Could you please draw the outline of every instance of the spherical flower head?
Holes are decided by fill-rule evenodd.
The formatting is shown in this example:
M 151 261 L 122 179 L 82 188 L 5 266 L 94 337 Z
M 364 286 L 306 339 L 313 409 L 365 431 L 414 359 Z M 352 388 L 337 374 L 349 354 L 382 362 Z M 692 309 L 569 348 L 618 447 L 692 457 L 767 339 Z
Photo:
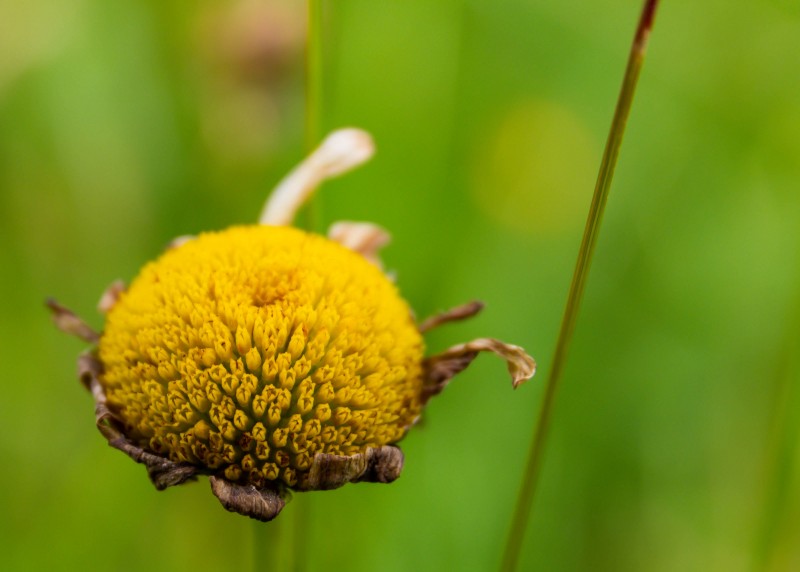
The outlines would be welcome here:
M 484 351 L 495 353 L 506 361 L 515 388 L 535 373 L 535 361 L 520 347 L 483 337 L 425 358 L 422 334 L 445 323 L 473 317 L 483 306 L 475 301 L 417 323 L 392 281 L 383 273 L 377 250 L 388 242 L 389 234 L 373 224 L 346 222 L 333 225 L 327 238 L 289 227 L 296 210 L 324 179 L 341 174 L 372 156 L 372 140 L 366 132 L 351 129 L 335 132 L 275 189 L 263 211 L 258 224 L 176 239 L 161 257 L 145 266 L 129 288 L 117 281 L 102 295 L 99 308 L 107 317 L 102 335 L 52 299 L 48 303 L 57 326 L 93 345 L 79 359 L 79 376 L 94 397 L 96 425 L 109 444 L 146 466 L 151 480 L 159 490 L 208 474 L 212 489 L 225 508 L 266 522 L 280 514 L 291 491 L 334 489 L 352 481 L 393 482 L 400 474 L 405 459 L 396 444 L 420 416 L 425 404 Z
M 178 463 L 190 463 L 224 474 L 229 481 L 263 486 L 266 481 L 277 481 L 289 487 L 304 483 L 316 453 L 349 456 L 398 441 L 421 413 L 423 343 L 408 306 L 385 275 L 365 258 L 328 239 L 288 227 L 246 226 L 198 236 L 147 265 L 109 312 L 99 346 L 99 357 L 105 371 L 100 379 L 111 411 L 123 422 L 126 436 L 139 446 Z

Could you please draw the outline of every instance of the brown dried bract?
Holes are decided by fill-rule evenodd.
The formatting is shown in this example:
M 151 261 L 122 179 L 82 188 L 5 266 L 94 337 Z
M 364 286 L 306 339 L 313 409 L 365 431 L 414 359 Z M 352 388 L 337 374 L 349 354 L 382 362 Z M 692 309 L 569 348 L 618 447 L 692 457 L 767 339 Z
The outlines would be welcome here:
M 395 446 L 387 445 L 379 448 L 369 448 L 363 453 L 347 456 L 324 454 L 315 454 L 310 470 L 301 476 L 295 488 L 302 491 L 315 490 L 328 490 L 337 488 L 351 482 L 373 482 L 388 483 L 398 479 L 405 461 L 401 450 Z
M 365 482 L 389 483 L 397 479 L 402 469 L 404 457 L 400 449 L 394 446 L 383 446 L 379 448 L 369 448 L 363 453 L 347 456 L 343 456 L 317 453 L 313 459 L 311 468 L 301 476 L 293 489 L 298 491 L 327 490 L 338 488 L 348 483 Z M 289 491 L 276 485 L 268 484 L 261 488 L 250 485 L 233 483 L 217 475 L 211 475 L 210 480 L 212 490 L 226 509 L 262 521 L 272 520 L 281 512 L 289 497 Z
M 244 515 L 263 522 L 272 520 L 279 514 L 286 504 L 286 500 L 277 489 L 267 487 L 259 489 L 252 485 L 244 485 L 231 482 L 222 477 L 212 475 L 209 479 L 213 493 L 220 501 L 226 510 Z

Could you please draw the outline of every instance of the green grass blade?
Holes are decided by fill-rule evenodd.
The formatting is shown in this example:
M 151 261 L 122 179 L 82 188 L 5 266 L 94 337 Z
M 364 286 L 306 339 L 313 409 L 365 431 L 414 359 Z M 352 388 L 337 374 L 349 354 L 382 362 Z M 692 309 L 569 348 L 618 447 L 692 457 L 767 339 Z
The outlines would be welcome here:
M 800 558 L 800 551 L 796 547 L 797 530 L 798 526 L 797 509 L 800 505 L 800 496 L 797 492 L 800 472 L 800 391 L 798 387 L 800 364 L 800 305 L 797 305 L 787 331 L 777 362 L 771 408 L 771 429 L 762 464 L 762 489 L 756 497 L 760 499 L 760 511 L 750 569 L 754 571 L 779 570 L 791 567 L 789 563 Z
M 306 152 L 310 153 L 320 142 L 322 138 L 322 126 L 321 121 L 323 93 L 323 0 L 307 0 L 307 39 L 305 59 L 306 63 L 305 108 L 305 127 L 304 134 Z M 304 226 L 308 229 L 323 234 L 325 232 L 322 213 L 322 200 L 319 193 L 315 193 L 304 210 L 303 216 Z
M 502 571 L 511 571 L 516 569 L 542 464 L 544 450 L 552 420 L 555 398 L 567 356 L 587 278 L 620 148 L 638 79 L 644 59 L 648 39 L 659 0 L 646 0 L 637 28 L 601 164 L 569 293 L 538 419 L 535 427 L 523 480 L 514 513 L 501 567 Z
M 280 518 L 266 523 L 251 519 L 252 541 L 252 570 L 256 572 L 264 570 L 282 570 L 287 569 L 284 561 L 286 556 L 281 548 L 282 543 L 286 540 L 283 536 L 284 529 Z

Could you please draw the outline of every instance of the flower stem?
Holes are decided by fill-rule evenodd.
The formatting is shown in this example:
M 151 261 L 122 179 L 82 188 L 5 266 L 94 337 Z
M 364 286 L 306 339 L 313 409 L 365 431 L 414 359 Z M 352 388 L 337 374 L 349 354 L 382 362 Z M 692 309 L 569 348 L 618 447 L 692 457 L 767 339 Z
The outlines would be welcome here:
M 305 116 L 304 145 L 308 154 L 313 152 L 321 140 L 321 134 L 323 39 L 323 0 L 307 0 L 307 33 L 305 63 Z M 284 523 L 283 530 L 284 534 L 282 559 L 279 547 L 274 547 L 277 558 L 267 559 L 263 562 L 273 562 L 276 571 L 280 569 L 302 571 L 305 567 L 305 547 L 301 544 L 306 532 L 310 508 L 305 503 L 295 500 L 293 511 L 283 516 Z M 324 234 L 320 193 L 314 193 L 305 208 L 303 226 L 308 230 Z
M 284 564 L 285 560 L 282 556 L 281 546 L 283 541 L 282 537 L 283 527 L 280 519 L 265 523 L 253 519 L 251 520 L 252 540 L 252 553 L 253 557 L 252 566 L 252 571 L 257 572 L 264 570 L 278 570 L 285 569 Z
M 573 276 L 538 419 L 535 426 L 524 476 L 514 513 L 501 567 L 502 571 L 512 571 L 516 569 L 542 464 L 544 450 L 552 419 L 555 398 L 565 364 L 601 223 L 635 89 L 644 58 L 648 39 L 659 0 L 645 0 L 644 6 L 633 42 L 600 168 L 588 217 Z
M 321 139 L 322 78 L 323 56 L 322 46 L 323 42 L 323 0 L 307 0 L 307 44 L 306 48 L 305 125 L 304 139 L 307 154 L 313 151 Z M 318 192 L 309 203 L 306 210 L 306 228 L 323 233 L 322 208 L 321 200 Z
M 791 553 L 797 525 L 793 523 L 792 510 L 800 498 L 795 491 L 800 470 L 800 392 L 797 385 L 800 350 L 800 299 L 798 299 L 778 357 L 771 408 L 771 428 L 762 464 L 762 483 L 763 489 L 760 493 L 760 511 L 750 569 L 754 571 L 779 569 L 781 560 Z
M 294 504 L 292 515 L 293 520 L 291 524 L 293 537 L 291 558 L 289 570 L 301 572 L 307 568 L 306 556 L 307 552 L 307 544 L 302 541 L 307 536 L 309 528 L 308 523 L 310 507 L 308 501 L 311 499 L 307 497 L 301 498 L 296 498 L 301 495 L 295 495 Z

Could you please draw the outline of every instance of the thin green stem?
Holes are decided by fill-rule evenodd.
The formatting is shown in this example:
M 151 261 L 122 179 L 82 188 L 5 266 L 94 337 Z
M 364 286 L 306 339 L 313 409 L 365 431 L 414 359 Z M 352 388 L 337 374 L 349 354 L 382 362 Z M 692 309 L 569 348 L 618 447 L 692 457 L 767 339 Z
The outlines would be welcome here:
M 793 317 L 789 324 L 777 363 L 774 392 L 772 399 L 772 425 L 762 465 L 761 513 L 757 528 L 750 569 L 754 571 L 778 569 L 782 552 L 796 535 L 792 530 L 792 507 L 797 503 L 794 483 L 800 470 L 800 460 L 798 456 L 800 440 L 800 393 L 797 386 L 800 346 L 800 299 L 796 302 Z
M 311 152 L 321 140 L 321 122 L 323 87 L 323 0 L 307 0 L 307 31 L 305 103 L 305 146 L 307 152 Z M 322 204 L 319 192 L 314 194 L 306 209 L 307 228 L 322 233 Z
M 555 399 L 565 364 L 586 282 L 621 144 L 638 79 L 644 59 L 648 39 L 659 0 L 645 0 L 644 6 L 634 39 L 601 164 L 588 217 L 573 276 L 538 419 L 534 429 L 526 467 L 502 561 L 501 570 L 512 571 L 516 569 L 542 464 L 544 451 L 552 420 Z
M 283 540 L 283 528 L 280 518 L 267 523 L 265 523 L 255 520 L 251 520 L 252 539 L 252 553 L 253 557 L 252 566 L 252 571 L 257 572 L 267 570 L 279 570 L 284 569 L 282 558 L 282 552 L 281 547 Z
M 306 557 L 308 544 L 304 542 L 304 538 L 308 535 L 309 526 L 308 526 L 310 506 L 308 497 L 298 498 L 301 495 L 295 495 L 292 509 L 292 538 L 293 536 L 291 559 L 291 566 L 287 569 L 295 571 L 302 571 L 306 569 Z
M 307 0 L 307 29 L 305 83 L 305 113 L 304 142 L 307 154 L 313 151 L 321 140 L 321 128 L 323 68 L 323 0 Z M 282 544 L 283 552 L 278 551 L 278 561 L 269 560 L 279 565 L 278 569 L 302 571 L 305 567 L 305 546 L 303 541 L 307 533 L 310 507 L 296 499 L 291 511 L 287 511 L 281 518 L 284 522 Z M 310 199 L 303 212 L 303 226 L 308 230 L 324 233 L 320 193 L 316 192 Z
M 323 18 L 322 11 L 322 0 L 308 0 L 307 7 L 307 26 L 305 116 L 305 144 L 308 151 L 312 150 L 320 140 L 320 125 L 322 86 L 322 22 Z

